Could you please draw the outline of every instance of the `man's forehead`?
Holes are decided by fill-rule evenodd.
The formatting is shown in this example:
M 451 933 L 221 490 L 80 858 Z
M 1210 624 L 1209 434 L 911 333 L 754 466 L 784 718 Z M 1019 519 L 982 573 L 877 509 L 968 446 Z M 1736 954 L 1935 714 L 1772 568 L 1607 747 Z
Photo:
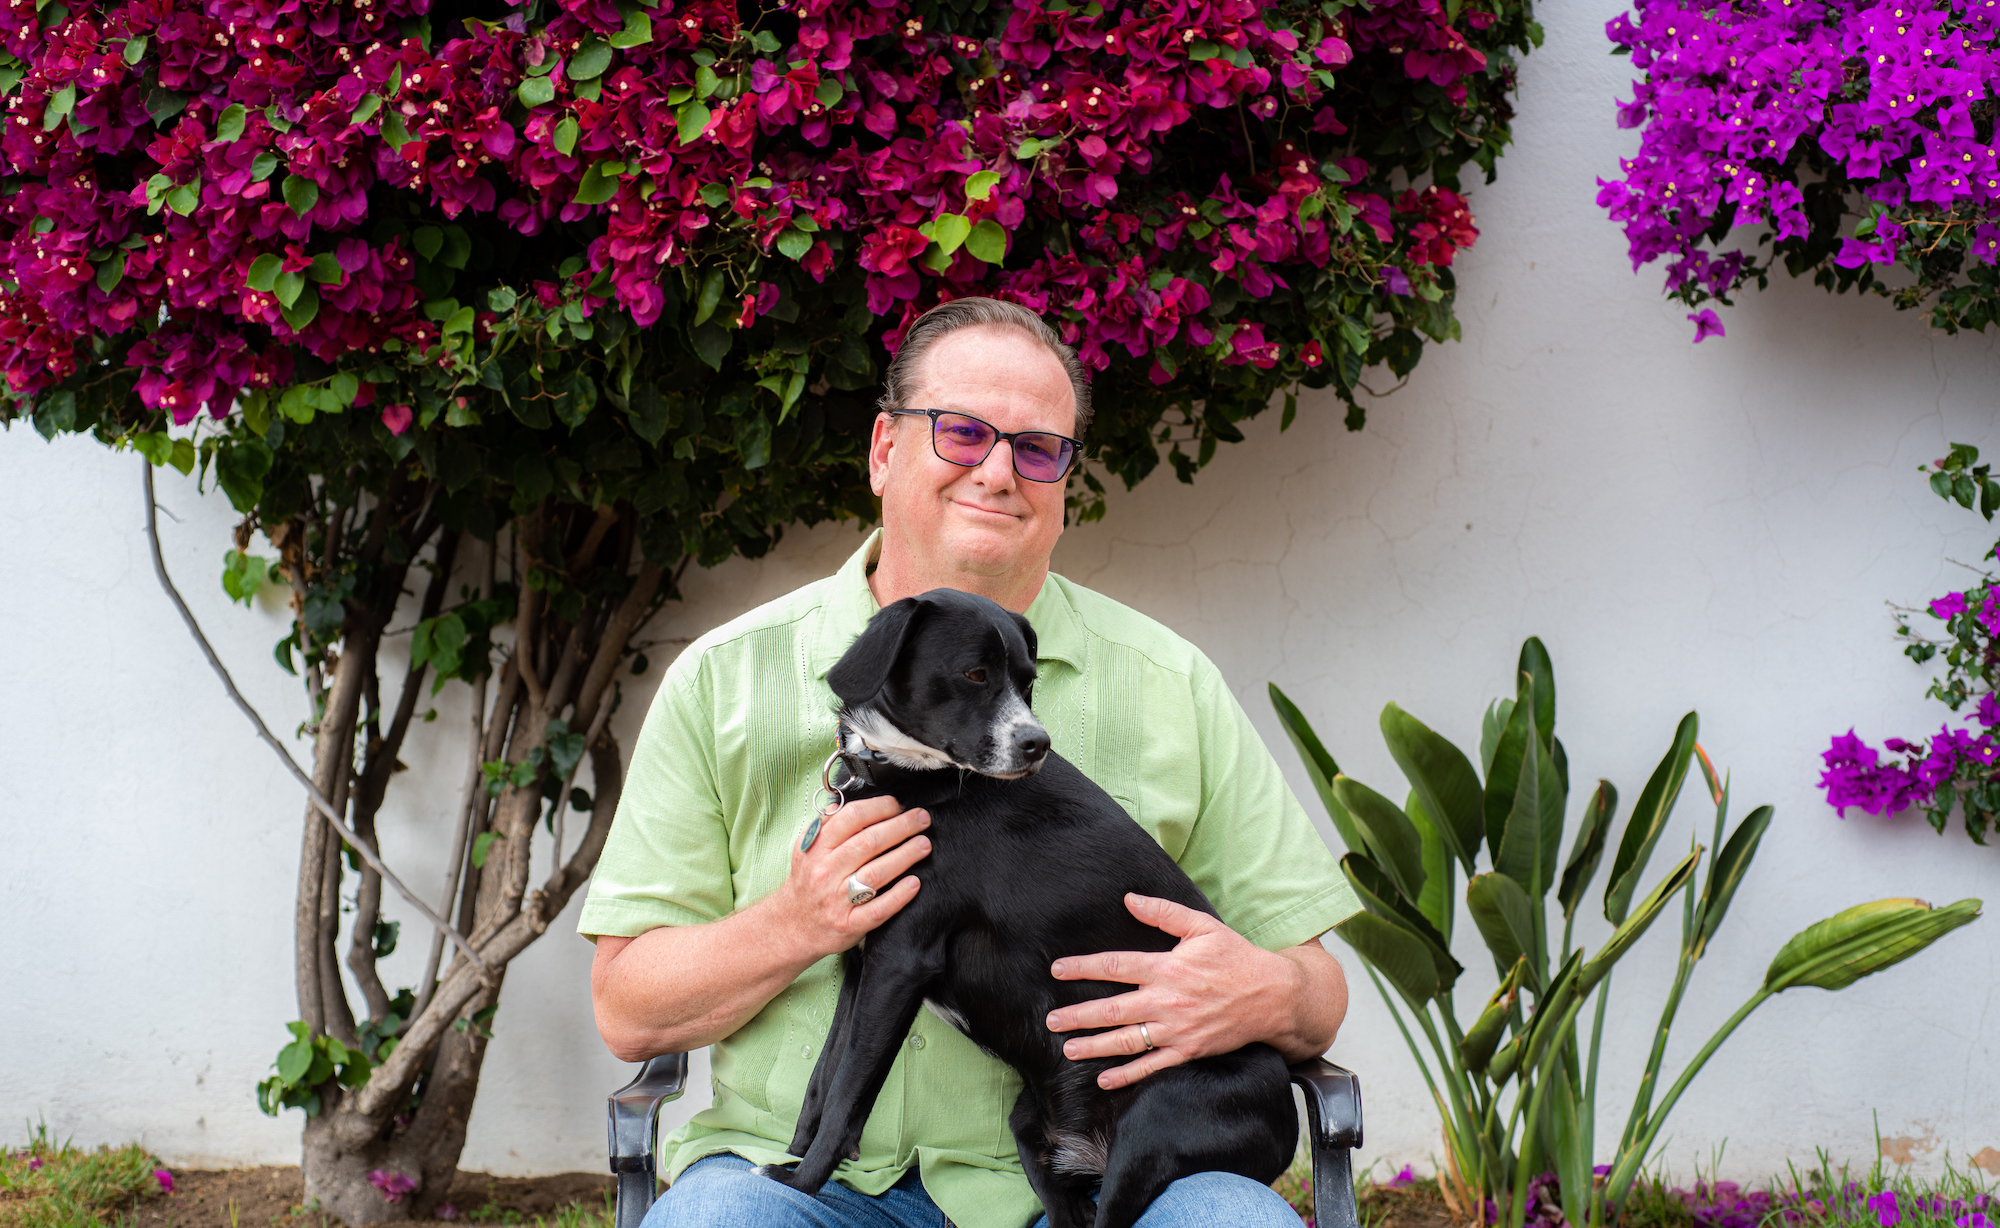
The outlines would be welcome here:
M 913 373 L 911 407 L 951 409 L 986 417 L 1005 408 L 1043 416 L 1052 411 L 1068 421 L 1037 422 L 1041 428 L 1068 434 L 1075 422 L 1075 396 L 1066 370 L 1054 354 L 1027 333 L 1011 327 L 980 325 L 954 331 L 936 340 L 922 356 Z

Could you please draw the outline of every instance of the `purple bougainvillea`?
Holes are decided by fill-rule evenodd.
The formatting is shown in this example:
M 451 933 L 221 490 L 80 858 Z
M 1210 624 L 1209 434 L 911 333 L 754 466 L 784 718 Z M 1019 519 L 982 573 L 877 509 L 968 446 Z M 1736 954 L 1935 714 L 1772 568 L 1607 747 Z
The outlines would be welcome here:
M 2000 5 L 1985 0 L 1635 0 L 1632 11 L 1608 23 L 1608 36 L 1640 73 L 1630 101 L 1617 104 L 1618 125 L 1642 130 L 1639 148 L 1601 188 L 1598 201 L 1625 229 L 1635 269 L 1658 258 L 1667 260 L 1666 290 L 1692 307 L 1765 279 L 1777 264 L 1830 288 L 1891 293 L 1902 308 L 1930 304 L 1939 327 L 1982 327 L 1995 317 L 1995 260 L 2000 257 L 2000 146 L 1995 143 L 1996 82 L 2000 82 Z M 1902 266 L 1894 290 L 1879 279 L 1886 266 Z M 1701 313 L 1696 340 L 1710 334 L 1712 316 Z

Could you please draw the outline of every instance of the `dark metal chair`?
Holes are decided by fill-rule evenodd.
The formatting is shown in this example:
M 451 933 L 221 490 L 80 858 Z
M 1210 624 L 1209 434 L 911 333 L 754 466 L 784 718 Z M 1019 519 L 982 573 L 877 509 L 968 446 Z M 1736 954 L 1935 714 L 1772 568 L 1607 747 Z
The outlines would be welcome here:
M 1290 1081 L 1304 1091 L 1311 1154 L 1317 1228 L 1359 1228 L 1354 1197 L 1350 1150 L 1359 1148 L 1363 1141 L 1361 1095 L 1357 1076 L 1320 1058 L 1292 1065 Z M 645 1061 L 634 1080 L 609 1097 L 610 1166 L 617 1179 L 616 1228 L 637 1228 L 657 1197 L 657 1126 L 660 1107 L 684 1094 L 688 1066 L 687 1054 L 668 1054 Z

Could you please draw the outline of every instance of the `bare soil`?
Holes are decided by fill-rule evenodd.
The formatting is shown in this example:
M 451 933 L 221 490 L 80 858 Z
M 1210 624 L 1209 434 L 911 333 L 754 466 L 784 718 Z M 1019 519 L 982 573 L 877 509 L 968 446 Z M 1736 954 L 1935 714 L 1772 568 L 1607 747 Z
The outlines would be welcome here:
M 1362 1192 L 1358 1201 L 1361 1217 L 1366 1228 L 1458 1228 L 1434 1182 L 1426 1181 L 1415 1185 L 1401 1188 L 1389 1185 L 1377 1185 Z
M 216 1171 L 174 1170 L 174 1194 L 141 1200 L 130 1228 L 340 1228 L 337 1222 L 303 1206 L 303 1181 L 299 1167 L 270 1167 Z M 538 1219 L 552 1219 L 559 1210 L 575 1204 L 595 1214 L 604 1210 L 606 1194 L 615 1187 L 608 1174 L 569 1173 L 537 1178 L 501 1178 L 482 1173 L 457 1172 L 447 1201 L 458 1213 L 455 1221 L 409 1221 L 425 1228 L 470 1228 L 474 1225 L 529 1225 Z

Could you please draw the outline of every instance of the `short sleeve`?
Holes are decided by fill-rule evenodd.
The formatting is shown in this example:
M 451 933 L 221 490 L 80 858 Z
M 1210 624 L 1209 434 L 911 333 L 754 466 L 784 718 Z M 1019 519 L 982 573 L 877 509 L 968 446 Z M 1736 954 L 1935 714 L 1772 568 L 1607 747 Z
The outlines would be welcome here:
M 644 721 L 625 780 L 623 791 L 579 921 L 579 932 L 588 935 L 634 936 L 661 926 L 705 923 L 729 915 L 735 903 L 729 856 L 730 842 L 717 778 L 714 730 L 705 655 L 692 660 L 687 653 L 670 668 Z
M 1224 922 L 1253 943 L 1277 951 L 1311 941 L 1359 910 L 1359 903 L 1332 854 L 1293 795 L 1273 757 L 1214 665 L 1200 656 L 1190 683 L 1199 742 L 1201 808 L 1179 863 L 1213 901 Z

